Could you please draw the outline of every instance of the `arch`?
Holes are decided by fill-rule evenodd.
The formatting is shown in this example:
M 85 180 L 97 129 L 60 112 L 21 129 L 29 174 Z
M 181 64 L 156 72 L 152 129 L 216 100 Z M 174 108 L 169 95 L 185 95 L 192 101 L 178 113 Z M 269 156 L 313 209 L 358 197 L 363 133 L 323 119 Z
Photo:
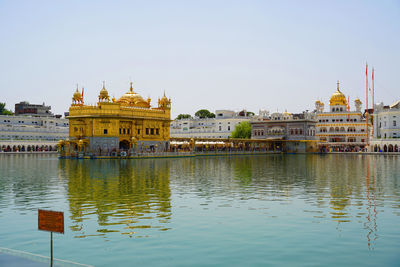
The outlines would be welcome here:
M 378 146 L 378 152 L 381 152 L 381 148 L 382 147 Z
M 339 132 L 339 127 L 335 127 L 335 132 Z
M 22 145 L 21 150 L 21 151 L 25 152 L 26 150 L 26 149 L 25 145 Z
M 330 127 L 329 130 L 329 132 L 334 132 L 334 128 L 332 127 Z
M 378 152 L 378 148 L 377 145 L 374 145 L 374 152 Z
M 398 146 L 397 143 L 394 147 L 394 152 L 399 152 Z
M 345 132 L 345 128 L 343 127 L 341 127 L 340 130 L 340 132 Z
M 393 145 L 391 144 L 389 144 L 388 148 L 388 152 L 393 152 Z
M 387 152 L 387 145 L 385 143 L 384 148 L 384 152 Z
M 129 141 L 125 140 L 121 140 L 119 143 L 119 148 L 121 149 L 128 150 L 130 148 L 130 144 Z

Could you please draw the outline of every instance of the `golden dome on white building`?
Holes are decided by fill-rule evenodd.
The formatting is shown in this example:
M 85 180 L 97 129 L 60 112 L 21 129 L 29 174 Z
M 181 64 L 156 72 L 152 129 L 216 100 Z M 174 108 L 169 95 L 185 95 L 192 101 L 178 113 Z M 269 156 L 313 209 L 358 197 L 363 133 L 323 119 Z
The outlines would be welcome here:
M 345 95 L 340 91 L 339 86 L 339 80 L 337 83 L 337 89 L 332 95 L 330 99 L 330 105 L 332 106 L 339 105 L 346 106 L 348 105 L 347 102 Z

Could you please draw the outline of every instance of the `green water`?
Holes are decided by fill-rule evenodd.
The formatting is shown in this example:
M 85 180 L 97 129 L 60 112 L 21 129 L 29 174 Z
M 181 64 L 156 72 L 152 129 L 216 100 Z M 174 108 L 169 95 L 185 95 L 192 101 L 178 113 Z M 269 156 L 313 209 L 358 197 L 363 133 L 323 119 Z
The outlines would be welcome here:
M 400 266 L 400 156 L 326 155 L 276 155 L 132 160 L 60 160 L 50 155 L 0 155 L 0 246 L 49 256 L 49 233 L 37 230 L 37 208 L 56 210 L 65 212 L 65 235 L 54 234 L 55 257 L 98 266 L 324 266 Z

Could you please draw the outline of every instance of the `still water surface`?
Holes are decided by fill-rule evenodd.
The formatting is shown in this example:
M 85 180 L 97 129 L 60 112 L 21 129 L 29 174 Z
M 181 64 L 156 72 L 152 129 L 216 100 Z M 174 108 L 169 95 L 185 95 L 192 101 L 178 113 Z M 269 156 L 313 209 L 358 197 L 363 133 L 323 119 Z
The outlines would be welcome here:
M 222 157 L 127 160 L 61 160 L 49 155 L 0 155 L 0 246 L 45 255 L 49 255 L 49 233 L 37 230 L 37 208 L 65 211 L 65 235 L 54 234 L 55 257 L 98 266 L 270 266 L 400 266 L 400 156 L 332 155 L 267 155 Z

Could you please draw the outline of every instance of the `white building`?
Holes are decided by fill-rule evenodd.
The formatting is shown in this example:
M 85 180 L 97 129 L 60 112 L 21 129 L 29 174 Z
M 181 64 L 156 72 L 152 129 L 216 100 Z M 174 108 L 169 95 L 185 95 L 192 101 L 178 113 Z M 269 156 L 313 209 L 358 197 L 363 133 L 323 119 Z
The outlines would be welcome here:
M 316 127 L 317 131 L 316 135 L 322 141 L 320 145 L 328 148 L 334 151 L 358 151 L 366 146 L 367 138 L 367 125 L 361 110 L 361 101 L 358 99 L 355 100 L 356 111 L 351 111 L 348 103 L 344 94 L 340 90 L 338 81 L 336 92 L 330 97 L 330 108 L 328 112 L 324 112 L 324 104 L 319 100 L 315 102 L 317 114 L 317 123 Z
M 383 102 L 374 106 L 374 111 L 373 116 L 374 126 L 372 132 L 373 137 L 370 145 L 371 151 L 380 152 L 399 152 L 400 146 L 400 100 L 389 106 L 384 106 Z
M 55 150 L 59 140 L 68 138 L 69 120 L 53 117 L 24 116 L 22 115 L 18 116 L 0 115 L 0 151 L 25 151 L 48 150 Z
M 244 121 L 249 121 L 252 117 L 247 116 L 247 112 L 243 111 L 237 113 L 233 111 L 229 110 L 216 110 L 215 115 L 216 113 L 216 118 L 195 118 L 176 120 L 171 122 L 170 131 L 170 135 L 173 139 L 173 137 L 200 138 L 226 138 L 230 137 L 236 125 Z

